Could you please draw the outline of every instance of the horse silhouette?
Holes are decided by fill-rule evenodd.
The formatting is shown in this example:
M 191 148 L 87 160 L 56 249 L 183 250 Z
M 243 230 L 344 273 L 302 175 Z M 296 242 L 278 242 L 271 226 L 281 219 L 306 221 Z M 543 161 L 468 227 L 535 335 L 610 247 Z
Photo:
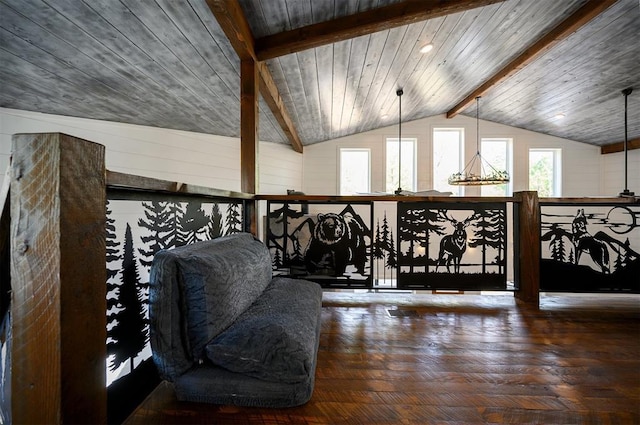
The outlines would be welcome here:
M 572 239 L 575 249 L 575 264 L 578 266 L 582 252 L 587 252 L 595 263 L 601 268 L 602 273 L 606 274 L 610 273 L 609 264 L 609 252 L 605 242 L 591 235 L 587 230 L 587 219 L 584 213 L 584 209 L 578 209 L 577 213 L 572 223 Z

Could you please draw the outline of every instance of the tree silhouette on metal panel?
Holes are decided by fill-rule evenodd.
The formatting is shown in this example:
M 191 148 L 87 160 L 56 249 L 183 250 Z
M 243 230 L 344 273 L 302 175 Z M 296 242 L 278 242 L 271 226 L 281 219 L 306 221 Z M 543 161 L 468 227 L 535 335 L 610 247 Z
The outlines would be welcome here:
M 147 230 L 147 235 L 140 238 L 145 247 L 138 248 L 138 252 L 141 256 L 139 260 L 140 264 L 148 268 L 152 264 L 154 255 L 160 250 L 169 248 L 174 246 L 176 237 L 176 230 L 175 223 L 173 219 L 175 215 L 175 205 L 170 202 L 164 202 L 152 201 L 150 202 L 142 202 L 145 218 L 140 218 L 137 223 L 139 227 Z
M 230 203 L 227 208 L 226 223 L 226 230 L 225 234 L 231 234 L 238 233 L 242 231 L 242 216 L 239 203 Z
M 572 256 L 571 248 L 567 254 L 565 246 L 565 241 L 571 243 L 572 234 L 571 233 L 562 228 L 559 223 L 551 223 L 549 231 L 541 235 L 541 241 L 550 241 L 551 258 L 556 261 L 564 262 L 569 254 Z
M 214 239 L 223 236 L 222 213 L 220 212 L 219 203 L 214 203 L 213 205 L 209 223 L 207 226 L 207 230 L 206 232 L 209 239 Z
M 302 262 L 301 248 L 295 235 L 289 233 L 290 219 L 295 219 L 303 217 L 302 205 L 300 211 L 293 209 L 288 202 L 284 202 L 280 208 L 268 212 L 267 239 L 267 244 L 274 255 L 278 250 L 282 267 L 289 267 L 291 261 L 298 261 Z M 294 255 L 299 257 L 292 260 L 289 256 L 289 252 L 288 247 L 291 242 L 293 249 Z M 274 233 L 274 229 L 279 223 L 282 227 L 282 233 L 278 234 Z
M 431 232 L 440 235 L 444 234 L 444 227 L 439 224 L 442 220 L 437 210 L 429 209 L 427 203 L 412 203 L 410 204 L 398 203 L 398 235 L 401 243 L 408 242 L 408 248 L 404 253 L 401 249 L 398 253 L 398 264 L 401 266 L 409 266 L 409 273 L 413 274 L 415 265 L 423 266 L 427 269 L 429 264 L 428 252 L 428 248 Z M 416 256 L 416 247 L 424 248 L 425 255 Z
M 120 253 L 120 244 L 117 240 L 115 225 L 115 219 L 111 218 L 111 211 L 109 208 L 109 203 L 107 200 L 106 217 L 106 257 L 107 279 L 106 285 L 107 291 L 107 309 L 106 313 L 107 317 L 107 326 L 108 332 L 107 337 L 107 351 L 109 356 L 116 353 L 117 345 L 111 336 L 110 328 L 117 324 L 114 308 L 117 308 L 120 283 L 115 280 L 116 276 L 120 273 L 120 261 L 122 257 Z
M 487 248 L 489 247 L 497 250 L 498 254 L 494 260 L 498 266 L 499 274 L 502 274 L 502 269 L 504 265 L 503 257 L 503 246 L 506 240 L 506 216 L 504 210 L 484 209 L 478 209 L 475 213 L 475 225 L 472 238 L 468 242 L 468 246 L 472 248 L 481 247 L 482 251 L 482 274 L 486 274 L 487 258 Z
M 202 209 L 201 203 L 195 202 L 188 202 L 184 212 L 178 219 L 178 227 L 179 243 L 175 245 L 185 245 L 194 243 L 205 239 L 206 228 L 209 222 L 209 218 Z
M 139 277 L 133 245 L 131 227 L 127 222 L 124 244 L 121 283 L 118 288 L 118 310 L 113 317 L 115 323 L 108 333 L 111 340 L 107 345 L 115 356 L 111 363 L 111 370 L 115 370 L 123 363 L 129 359 L 133 370 L 133 360 L 144 348 L 148 338 L 141 295 L 138 290 L 139 282 Z

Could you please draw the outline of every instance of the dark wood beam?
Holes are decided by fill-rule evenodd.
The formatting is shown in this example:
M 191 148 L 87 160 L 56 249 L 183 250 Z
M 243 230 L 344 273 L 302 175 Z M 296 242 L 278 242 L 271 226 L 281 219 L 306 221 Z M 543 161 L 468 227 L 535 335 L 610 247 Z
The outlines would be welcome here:
M 618 142 L 616 143 L 608 144 L 601 147 L 601 154 L 607 154 L 619 152 L 624 152 L 624 142 Z M 637 139 L 632 139 L 627 141 L 627 150 L 640 149 L 640 138 L 635 138 Z
M 616 2 L 618 0 L 590 0 L 583 6 L 548 33 L 526 49 L 522 53 L 473 91 L 466 97 L 446 113 L 447 118 L 452 118 L 462 111 L 474 101 L 476 97 L 482 96 L 490 89 L 499 83 L 515 74 L 529 64 L 548 51 L 564 39 L 574 33 Z
M 231 0 L 207 0 L 207 4 L 216 19 L 236 52 L 241 60 L 252 59 L 256 60 L 254 44 L 254 39 L 244 13 L 237 1 Z
M 276 85 L 268 68 L 263 61 L 258 64 L 258 71 L 260 78 L 260 92 L 266 102 L 269 106 L 279 124 L 296 152 L 303 153 L 303 146 L 296 129 L 287 112 Z
M 107 424 L 107 400 L 105 362 L 107 357 L 106 332 L 106 206 L 104 146 L 58 133 L 13 135 L 10 198 L 11 220 L 11 278 L 12 290 L 11 307 L 12 333 L 11 362 L 11 411 L 13 423 L 78 424 L 82 423 Z
M 519 236 L 515 249 L 514 270 L 516 285 L 515 297 L 522 302 L 529 303 L 539 306 L 540 270 L 540 208 L 538 194 L 533 190 L 513 193 L 516 200 L 514 219 L 514 224 Z
M 257 59 L 261 61 L 312 48 L 345 40 L 372 33 L 418 22 L 500 2 L 505 0 L 409 0 L 355 14 L 263 37 L 254 41 Z
M 241 136 L 241 191 L 248 193 L 255 194 L 258 186 L 258 168 L 257 164 L 258 154 L 258 103 L 257 99 L 258 95 L 257 87 L 259 82 L 256 63 L 253 59 L 250 58 L 245 60 L 241 60 L 241 126 L 240 130 Z
M 234 48 L 241 61 L 249 60 L 258 61 L 255 52 L 254 39 L 243 11 L 237 1 L 229 0 L 207 0 L 207 4 Z M 282 100 L 268 68 L 265 64 L 258 64 L 258 70 L 260 78 L 259 90 L 295 151 L 302 153 L 303 146 L 296 129 Z M 254 101 L 258 102 L 257 96 Z

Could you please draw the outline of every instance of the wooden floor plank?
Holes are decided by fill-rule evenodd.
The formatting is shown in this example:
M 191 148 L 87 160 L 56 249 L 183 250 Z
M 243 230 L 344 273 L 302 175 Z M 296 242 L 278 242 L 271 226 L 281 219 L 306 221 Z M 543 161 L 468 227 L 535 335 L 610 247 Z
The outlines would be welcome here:
M 261 424 L 512 424 L 546 423 L 579 424 L 640 424 L 640 297 L 636 295 L 606 295 L 542 294 L 539 309 L 518 302 L 510 295 L 449 295 L 358 293 L 326 293 L 323 300 L 322 327 L 314 395 L 307 405 L 289 409 L 265 409 L 178 402 L 169 383 L 162 383 L 128 420 L 126 424 L 172 423 Z M 415 311 L 415 315 L 391 317 L 390 310 L 404 309 Z

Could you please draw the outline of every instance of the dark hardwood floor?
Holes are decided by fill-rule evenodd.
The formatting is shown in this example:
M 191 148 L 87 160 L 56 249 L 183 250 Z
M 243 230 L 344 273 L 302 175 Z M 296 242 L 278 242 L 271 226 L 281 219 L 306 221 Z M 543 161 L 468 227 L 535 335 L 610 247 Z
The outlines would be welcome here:
M 177 402 L 168 383 L 162 383 L 128 420 L 126 424 L 167 424 L 171 423 L 216 424 L 620 424 L 640 424 L 640 296 L 555 294 L 541 296 L 540 309 L 518 303 L 511 295 L 445 295 L 324 293 L 323 320 L 314 394 L 310 402 L 303 406 L 289 409 L 264 409 Z

